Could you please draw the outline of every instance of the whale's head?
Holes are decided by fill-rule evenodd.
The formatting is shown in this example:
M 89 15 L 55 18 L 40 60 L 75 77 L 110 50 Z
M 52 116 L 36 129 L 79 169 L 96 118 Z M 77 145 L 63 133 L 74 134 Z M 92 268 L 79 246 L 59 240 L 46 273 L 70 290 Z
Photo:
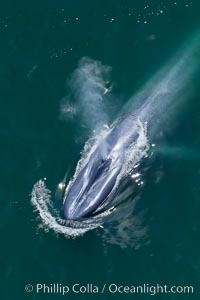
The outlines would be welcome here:
M 107 200 L 110 201 L 119 183 L 119 180 L 123 179 L 123 174 L 125 162 L 127 158 L 126 152 L 134 142 L 136 143 L 139 137 L 138 128 L 133 126 L 133 117 L 127 118 L 129 117 L 123 119 L 116 124 L 105 138 L 98 143 L 96 149 L 92 152 L 88 154 L 87 161 L 78 172 L 67 191 L 64 204 L 64 215 L 67 220 L 79 220 L 83 218 L 92 216 L 102 210 L 102 206 L 107 206 Z
M 101 207 L 112 191 L 116 183 L 117 176 L 120 171 L 119 167 L 115 167 L 111 158 L 103 159 L 100 157 L 91 157 L 87 164 L 80 171 L 70 187 L 65 197 L 64 208 L 64 215 L 67 220 L 79 220 L 94 215 L 97 210 Z

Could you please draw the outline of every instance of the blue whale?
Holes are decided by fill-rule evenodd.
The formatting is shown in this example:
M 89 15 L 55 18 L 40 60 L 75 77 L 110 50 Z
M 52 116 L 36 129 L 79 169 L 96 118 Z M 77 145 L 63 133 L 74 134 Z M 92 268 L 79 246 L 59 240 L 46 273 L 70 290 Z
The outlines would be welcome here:
M 126 157 L 126 152 L 132 144 L 136 142 L 139 135 L 136 129 L 133 125 L 135 121 L 135 116 L 129 116 L 122 119 L 115 124 L 107 135 L 97 144 L 96 149 L 89 154 L 86 162 L 79 171 L 76 177 L 72 183 L 65 197 L 64 206 L 64 215 L 67 220 L 79 220 L 93 215 L 104 205 L 106 201 L 113 193 L 116 188 L 119 174 L 121 173 L 125 163 Z
M 198 31 L 188 44 L 189 46 L 183 48 L 183 51 L 179 51 L 169 63 L 154 75 L 134 97 L 128 101 L 124 111 L 126 112 L 134 112 L 134 115 L 128 114 L 115 123 L 103 138 L 96 142 L 94 147 L 87 154 L 87 158 L 76 172 L 74 178 L 68 186 L 65 193 L 64 200 L 64 215 L 67 220 L 79 220 L 96 215 L 109 205 L 107 204 L 111 202 L 119 184 L 129 173 L 129 167 L 134 168 L 142 159 L 146 155 L 149 148 L 149 141 L 159 138 L 163 135 L 163 130 L 171 130 L 171 122 L 173 121 L 176 111 L 176 118 L 179 110 L 186 100 L 190 98 L 192 90 L 188 89 L 194 75 L 199 69 L 199 53 L 200 43 Z M 144 129 L 148 124 L 148 139 L 145 132 L 141 133 L 141 127 L 138 127 L 138 118 Z M 146 143 L 142 144 L 141 141 L 145 135 Z M 143 151 L 142 146 L 147 147 L 147 151 Z

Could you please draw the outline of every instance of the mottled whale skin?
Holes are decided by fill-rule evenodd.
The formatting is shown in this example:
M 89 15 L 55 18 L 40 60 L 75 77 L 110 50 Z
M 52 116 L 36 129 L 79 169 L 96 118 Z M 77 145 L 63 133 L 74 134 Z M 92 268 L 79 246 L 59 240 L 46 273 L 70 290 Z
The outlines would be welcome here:
M 64 206 L 64 215 L 67 220 L 80 220 L 84 218 L 92 216 L 106 200 L 112 192 L 117 180 L 117 178 L 122 168 L 125 161 L 125 155 L 126 151 L 137 139 L 139 135 L 137 130 L 133 130 L 135 120 L 134 116 L 129 116 L 122 119 L 115 124 L 105 138 L 99 142 L 96 148 L 89 156 L 85 165 L 81 169 L 69 189 L 65 197 Z

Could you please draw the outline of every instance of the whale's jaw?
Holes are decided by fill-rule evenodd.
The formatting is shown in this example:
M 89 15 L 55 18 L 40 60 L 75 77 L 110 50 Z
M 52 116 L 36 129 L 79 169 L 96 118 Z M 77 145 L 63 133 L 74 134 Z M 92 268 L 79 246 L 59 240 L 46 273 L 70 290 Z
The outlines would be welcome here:
M 99 209 L 106 200 L 112 191 L 116 183 L 118 173 L 120 172 L 120 168 L 112 168 L 112 159 L 107 159 L 97 163 L 97 162 L 94 163 L 90 171 L 90 175 L 86 183 L 82 186 L 82 178 L 86 177 L 84 173 L 88 173 L 88 169 L 91 166 L 87 165 L 81 171 L 75 181 L 65 200 L 64 209 L 64 214 L 66 219 L 71 220 L 79 220 L 94 215 L 97 209 Z

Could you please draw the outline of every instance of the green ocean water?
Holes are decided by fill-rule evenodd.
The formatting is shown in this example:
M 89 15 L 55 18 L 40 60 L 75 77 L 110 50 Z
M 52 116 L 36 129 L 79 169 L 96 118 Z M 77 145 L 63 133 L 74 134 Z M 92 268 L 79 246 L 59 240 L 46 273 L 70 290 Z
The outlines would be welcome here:
M 37 283 L 72 285 L 76 283 L 83 285 L 89 283 L 100 286 L 112 283 L 123 285 L 163 284 L 172 285 L 193 285 L 195 293 L 188 295 L 178 294 L 156 295 L 156 299 L 200 299 L 200 222 L 199 218 L 200 204 L 200 137 L 199 133 L 200 127 L 200 76 L 192 74 L 187 89 L 193 92 L 183 109 L 183 113 L 175 118 L 174 129 L 164 137 L 164 145 L 147 173 L 147 181 L 141 198 L 134 212 L 135 228 L 125 228 L 125 232 L 118 238 L 114 230 L 111 239 L 107 239 L 103 229 L 98 228 L 76 238 L 67 238 L 51 229 L 41 228 L 41 219 L 31 203 L 31 193 L 34 185 L 38 180 L 46 178 L 47 187 L 55 194 L 58 185 L 63 179 L 67 171 L 72 176 L 88 133 L 77 116 L 67 119 L 61 117 L 62 100 L 70 91 L 66 83 L 77 66 L 80 59 L 86 56 L 112 67 L 111 80 L 113 87 L 110 102 L 116 114 L 132 95 L 183 46 L 199 28 L 200 6 L 199 1 L 179 0 L 174 1 L 142 0 L 75 0 L 13 1 L 0 1 L 0 132 L 1 136 L 0 159 L 1 172 L 0 183 L 1 248 L 0 265 L 1 276 L 0 285 L 0 298 L 4 300 L 21 299 L 126 299 L 147 299 L 154 297 L 147 294 L 138 295 L 132 294 L 108 293 L 100 294 L 75 294 L 71 292 L 67 295 L 36 293 L 35 288 Z M 33 292 L 25 292 L 25 284 L 32 284 L 34 288 Z M 133 236 L 128 235 L 132 229 Z M 183 72 L 187 73 L 187 67 Z

